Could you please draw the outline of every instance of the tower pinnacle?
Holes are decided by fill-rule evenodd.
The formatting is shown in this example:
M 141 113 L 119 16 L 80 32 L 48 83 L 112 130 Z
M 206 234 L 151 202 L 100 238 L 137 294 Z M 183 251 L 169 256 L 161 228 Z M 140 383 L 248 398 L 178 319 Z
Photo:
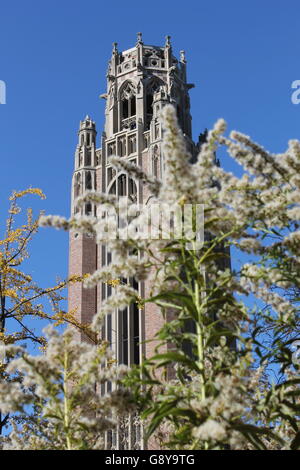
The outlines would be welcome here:
M 143 33 L 139 32 L 137 34 L 137 45 L 139 44 L 143 44 L 142 38 L 142 34 Z
M 170 47 L 171 45 L 171 41 L 170 43 L 171 37 L 172 36 L 168 35 L 164 38 L 166 39 L 165 44 L 166 47 Z

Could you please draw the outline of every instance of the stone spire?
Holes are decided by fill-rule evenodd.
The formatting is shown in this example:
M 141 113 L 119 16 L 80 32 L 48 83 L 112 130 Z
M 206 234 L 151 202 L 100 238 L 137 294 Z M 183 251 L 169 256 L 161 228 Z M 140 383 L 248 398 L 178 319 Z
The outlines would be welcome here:
M 137 44 L 135 45 L 143 44 L 142 38 L 142 34 L 143 33 L 139 32 L 137 34 Z

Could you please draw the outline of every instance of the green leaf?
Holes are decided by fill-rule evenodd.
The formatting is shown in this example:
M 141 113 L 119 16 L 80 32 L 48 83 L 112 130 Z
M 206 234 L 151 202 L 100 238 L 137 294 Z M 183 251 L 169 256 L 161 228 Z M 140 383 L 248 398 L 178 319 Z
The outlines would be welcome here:
M 185 294 L 176 292 L 166 292 L 150 298 L 145 302 L 152 302 L 156 303 L 157 301 L 164 300 L 168 302 L 170 307 L 178 308 L 179 305 L 187 308 L 192 317 L 192 318 L 197 319 L 198 315 L 197 314 L 197 310 L 193 301 L 191 297 Z
M 193 370 L 196 370 L 200 372 L 200 371 L 195 361 L 191 360 L 192 359 L 188 356 L 178 352 L 172 351 L 173 352 L 169 352 L 155 355 L 150 359 L 153 361 L 160 361 L 157 367 L 161 367 L 168 364 L 173 362 L 178 363 L 184 364 L 188 366 Z

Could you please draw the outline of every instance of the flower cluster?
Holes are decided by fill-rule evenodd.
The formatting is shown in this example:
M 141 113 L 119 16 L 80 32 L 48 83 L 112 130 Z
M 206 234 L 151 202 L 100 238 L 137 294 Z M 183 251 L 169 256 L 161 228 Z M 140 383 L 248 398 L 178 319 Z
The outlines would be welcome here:
M 0 395 L 1 409 L 3 413 L 16 412 L 22 418 L 23 426 L 14 425 L 14 430 L 4 444 L 4 448 L 12 449 L 49 449 L 53 450 L 100 449 L 104 447 L 104 435 L 105 431 L 111 430 L 116 426 L 118 417 L 129 412 L 131 407 L 127 390 L 117 386 L 128 369 L 124 366 L 109 365 L 112 353 L 103 346 L 99 347 L 85 342 L 79 342 L 74 330 L 69 329 L 60 335 L 54 328 L 48 327 L 46 333 L 48 337 L 48 343 L 43 356 L 30 356 L 21 348 L 12 350 L 7 346 L 7 354 L 18 354 L 19 358 L 12 360 L 7 367 L 7 372 L 13 373 L 16 369 L 22 375 L 22 381 L 0 382 Z M 99 388 L 107 383 L 111 384 L 111 393 L 100 394 Z

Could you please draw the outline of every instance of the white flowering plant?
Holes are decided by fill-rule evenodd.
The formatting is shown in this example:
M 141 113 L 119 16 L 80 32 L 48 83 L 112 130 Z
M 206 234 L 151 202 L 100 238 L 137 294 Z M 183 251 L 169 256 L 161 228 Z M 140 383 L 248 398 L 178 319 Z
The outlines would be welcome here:
M 73 329 L 68 329 L 62 334 L 52 327 L 47 327 L 46 332 L 48 343 L 43 355 L 31 356 L 23 348 L 15 346 L 7 346 L 7 358 L 12 357 L 6 371 L 12 374 L 17 370 L 20 376 L 18 380 L 4 381 L 0 384 L 0 396 L 1 408 L 4 412 L 13 414 L 12 429 L 8 435 L 2 438 L 2 448 L 9 450 L 88 450 L 104 449 L 105 431 L 111 431 L 116 426 L 118 419 L 130 410 L 129 392 L 119 384 L 127 371 L 126 366 L 116 366 L 106 344 L 97 345 L 79 341 Z M 110 382 L 112 391 L 104 395 L 99 392 L 102 385 Z
M 300 212 L 300 142 L 290 140 L 287 152 L 277 155 L 271 154 L 243 134 L 232 132 L 229 138 L 225 137 L 226 123 L 221 119 L 208 134 L 196 160 L 192 162 L 172 106 L 166 105 L 163 110 L 164 133 L 163 142 L 164 170 L 162 181 L 146 173 L 123 158 L 111 157 L 111 163 L 148 188 L 153 202 L 179 206 L 204 204 L 204 240 L 200 248 L 196 236 L 170 240 L 145 238 L 136 228 L 147 225 L 147 213 L 133 211 L 125 234 L 120 231 L 118 237 L 108 235 L 115 229 L 113 218 L 101 218 L 76 215 L 69 220 L 59 217 L 42 217 L 40 224 L 91 233 L 98 243 L 105 243 L 113 255 L 111 265 L 102 267 L 84 280 L 84 286 L 89 287 L 114 280 L 114 295 L 105 300 L 93 320 L 92 328 L 98 331 L 104 316 L 136 301 L 140 308 L 152 302 L 166 321 L 155 337 L 156 353 L 131 370 L 124 383 L 132 389 L 141 417 L 148 422 L 146 438 L 162 439 L 160 445 L 181 449 L 298 449 L 300 445 L 299 363 L 293 362 L 291 345 L 299 336 L 300 231 L 298 223 Z M 221 145 L 244 169 L 243 177 L 239 178 L 216 165 L 216 153 Z M 101 207 L 105 205 L 117 206 L 118 200 L 111 195 L 88 192 L 77 201 L 78 205 L 91 202 Z M 134 286 L 117 280 L 132 278 L 151 287 L 149 297 L 141 298 Z M 230 265 L 230 251 L 248 256 L 247 262 L 234 262 L 234 269 Z M 276 381 L 270 373 L 270 366 L 278 376 Z

